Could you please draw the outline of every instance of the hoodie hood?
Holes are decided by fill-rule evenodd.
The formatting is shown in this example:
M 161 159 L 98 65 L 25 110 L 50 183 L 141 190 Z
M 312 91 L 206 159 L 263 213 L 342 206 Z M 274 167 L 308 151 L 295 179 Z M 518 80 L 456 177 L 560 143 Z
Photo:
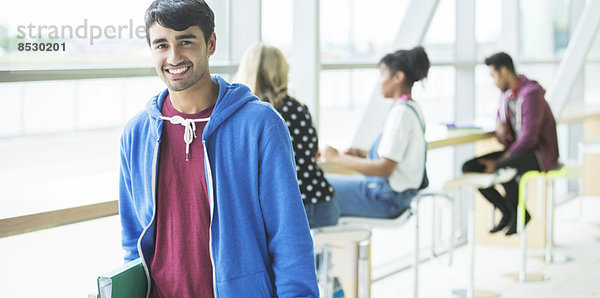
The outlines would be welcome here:
M 529 80 L 526 76 L 520 74 L 519 78 L 520 82 L 519 83 L 520 86 L 518 91 L 517 94 L 518 97 L 523 97 L 532 95 L 544 97 L 546 91 L 537 81 L 533 80 Z
M 212 79 L 218 83 L 219 89 L 218 97 L 216 103 L 209 121 L 205 127 L 201 138 L 205 140 L 215 132 L 219 126 L 238 110 L 247 103 L 254 100 L 258 101 L 258 98 L 252 94 L 247 86 L 235 83 L 231 84 L 221 77 L 213 74 Z M 161 109 L 163 103 L 169 93 L 167 88 L 149 100 L 145 109 L 151 121 L 153 134 L 158 140 L 162 128 L 163 120 L 158 118 L 162 116 Z

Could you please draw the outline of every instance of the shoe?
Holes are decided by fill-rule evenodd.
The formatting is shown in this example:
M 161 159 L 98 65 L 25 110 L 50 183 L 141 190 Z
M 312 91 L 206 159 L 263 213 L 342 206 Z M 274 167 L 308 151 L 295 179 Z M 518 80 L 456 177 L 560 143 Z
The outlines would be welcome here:
M 508 205 L 508 201 L 503 198 L 495 189 L 492 188 L 482 189 L 479 190 L 486 200 L 488 200 L 496 209 L 501 211 L 502 215 L 501 219 L 497 226 L 491 229 L 489 233 L 494 233 L 499 231 L 506 227 L 512 220 L 514 216 L 509 204 Z
M 511 219 L 509 215 L 505 213 L 502 217 L 500 221 L 497 226 L 496 226 L 489 231 L 491 233 L 495 233 L 505 228 L 511 221 Z
M 509 236 L 515 234 L 517 231 L 517 222 L 516 217 L 512 222 L 512 223 L 509 229 L 505 234 L 507 236 Z M 526 211 L 525 222 L 525 226 L 527 225 L 531 218 L 530 214 Z

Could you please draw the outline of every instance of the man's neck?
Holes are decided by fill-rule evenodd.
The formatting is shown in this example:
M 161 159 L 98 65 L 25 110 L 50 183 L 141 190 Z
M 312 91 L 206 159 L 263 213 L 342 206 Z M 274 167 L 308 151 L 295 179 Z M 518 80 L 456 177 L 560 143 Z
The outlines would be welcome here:
M 519 76 L 516 74 L 509 76 L 508 81 L 508 86 L 510 90 L 514 90 L 518 85 L 520 80 Z
M 182 91 L 173 91 L 169 90 L 170 99 L 174 108 L 178 111 L 185 114 L 195 114 L 207 109 L 215 104 L 217 100 L 219 90 L 218 83 L 212 80 L 211 76 L 207 76 L 207 78 L 199 81 L 194 85 Z

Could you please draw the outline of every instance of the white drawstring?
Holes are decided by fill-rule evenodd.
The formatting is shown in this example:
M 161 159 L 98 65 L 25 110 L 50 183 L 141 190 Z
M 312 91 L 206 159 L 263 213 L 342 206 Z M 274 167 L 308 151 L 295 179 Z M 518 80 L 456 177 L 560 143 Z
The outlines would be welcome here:
M 209 121 L 210 117 L 208 118 L 192 119 L 186 119 L 180 116 L 167 117 L 163 116 L 159 116 L 159 119 L 164 120 L 168 120 L 172 124 L 180 124 L 185 127 L 184 137 L 184 141 L 186 144 L 186 161 L 189 161 L 189 147 L 192 142 L 194 138 L 197 138 L 196 133 L 196 127 L 195 122 L 205 122 Z

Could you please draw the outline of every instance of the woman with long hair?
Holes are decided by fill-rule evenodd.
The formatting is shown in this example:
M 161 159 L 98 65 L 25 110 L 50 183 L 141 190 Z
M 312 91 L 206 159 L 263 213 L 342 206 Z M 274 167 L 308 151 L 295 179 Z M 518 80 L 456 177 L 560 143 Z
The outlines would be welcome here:
M 295 156 L 298 182 L 301 195 L 307 215 L 310 227 L 313 228 L 338 224 L 339 210 L 333 199 L 334 190 L 325 177 L 322 170 L 317 164 L 318 139 L 316 130 L 313 126 L 311 114 L 306 106 L 288 94 L 288 77 L 289 67 L 284 56 L 277 48 L 260 43 L 256 43 L 247 49 L 243 55 L 236 77 L 236 81 L 247 85 L 258 98 L 271 104 L 280 114 L 288 126 Z

